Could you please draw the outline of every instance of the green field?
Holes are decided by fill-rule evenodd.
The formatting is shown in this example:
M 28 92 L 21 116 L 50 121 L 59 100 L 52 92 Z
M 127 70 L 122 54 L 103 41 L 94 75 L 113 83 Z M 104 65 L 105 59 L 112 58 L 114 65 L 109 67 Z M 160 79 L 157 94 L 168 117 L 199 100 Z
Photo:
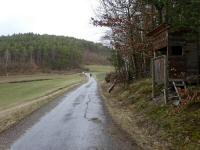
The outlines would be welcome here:
M 30 101 L 37 98 L 38 97 L 43 96 L 59 89 L 65 87 L 78 83 L 84 79 L 84 77 L 79 74 L 66 75 L 52 74 L 39 74 L 37 75 L 17 76 L 4 77 L 0 77 L 0 110 L 6 108 L 13 106 L 17 104 L 25 102 Z
M 104 65 L 86 65 L 86 68 L 89 68 L 91 72 L 109 72 L 114 71 L 114 68 L 112 66 Z
M 84 79 L 83 75 L 77 74 L 66 75 L 62 74 L 35 74 L 31 75 L 18 75 L 6 77 L 0 77 L 0 110 L 14 106 L 18 104 L 36 99 L 39 97 L 46 95 L 61 88 L 69 86 L 78 83 Z M 94 73 L 99 81 L 102 81 L 105 77 L 106 73 L 108 73 L 114 70 L 114 68 L 110 66 L 96 65 L 88 65 L 87 68 L 90 69 L 90 72 Z
M 104 79 L 106 74 L 110 72 L 114 71 L 114 67 L 110 66 L 102 65 L 87 65 L 86 68 L 88 68 L 91 72 L 95 74 L 97 79 L 100 81 L 103 81 Z

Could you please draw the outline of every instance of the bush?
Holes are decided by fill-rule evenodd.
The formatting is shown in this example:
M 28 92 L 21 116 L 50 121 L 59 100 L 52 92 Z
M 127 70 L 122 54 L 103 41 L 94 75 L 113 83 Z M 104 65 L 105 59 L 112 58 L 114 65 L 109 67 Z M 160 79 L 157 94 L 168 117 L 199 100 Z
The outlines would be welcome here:
M 117 73 L 113 72 L 111 72 L 107 74 L 106 73 L 105 80 L 107 83 L 114 82 L 117 78 L 117 76 L 118 78 Z

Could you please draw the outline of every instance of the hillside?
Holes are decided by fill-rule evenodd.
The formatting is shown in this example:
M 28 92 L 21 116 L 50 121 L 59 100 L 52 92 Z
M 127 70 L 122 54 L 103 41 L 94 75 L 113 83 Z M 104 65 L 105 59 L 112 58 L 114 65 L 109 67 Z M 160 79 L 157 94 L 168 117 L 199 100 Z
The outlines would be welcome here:
M 107 60 L 110 54 L 110 50 L 102 45 L 87 41 L 73 38 L 69 37 L 50 35 L 42 35 L 30 33 L 24 34 L 15 34 L 11 36 L 0 36 L 0 74 L 5 74 L 13 72 L 21 72 L 19 73 L 28 72 L 33 72 L 37 70 L 45 71 L 46 70 L 65 70 L 75 68 L 79 68 L 85 64 L 105 64 L 109 63 Z

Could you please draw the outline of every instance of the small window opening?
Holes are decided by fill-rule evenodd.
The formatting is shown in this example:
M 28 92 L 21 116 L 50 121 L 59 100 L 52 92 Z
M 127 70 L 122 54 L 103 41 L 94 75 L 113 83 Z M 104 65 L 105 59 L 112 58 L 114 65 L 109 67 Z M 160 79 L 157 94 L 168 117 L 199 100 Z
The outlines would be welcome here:
M 171 49 L 171 55 L 174 56 L 182 56 L 183 55 L 182 46 L 172 46 Z
M 158 51 L 159 54 L 157 55 L 167 55 L 167 47 L 160 49 Z

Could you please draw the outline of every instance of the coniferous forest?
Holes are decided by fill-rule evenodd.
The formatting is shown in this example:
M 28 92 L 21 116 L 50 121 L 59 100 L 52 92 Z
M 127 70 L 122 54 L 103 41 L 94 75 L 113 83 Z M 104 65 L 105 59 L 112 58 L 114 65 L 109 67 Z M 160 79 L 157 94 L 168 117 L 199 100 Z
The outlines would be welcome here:
M 95 43 L 77 39 L 69 37 L 49 35 L 42 35 L 30 33 L 24 34 L 16 34 L 9 36 L 0 36 L 0 74 L 6 74 L 10 72 L 21 72 L 19 73 L 28 72 L 32 72 L 38 70 L 44 71 L 45 70 L 65 70 L 75 68 L 80 68 L 84 64 L 108 64 L 108 58 L 110 51 L 108 48 L 100 44 Z

